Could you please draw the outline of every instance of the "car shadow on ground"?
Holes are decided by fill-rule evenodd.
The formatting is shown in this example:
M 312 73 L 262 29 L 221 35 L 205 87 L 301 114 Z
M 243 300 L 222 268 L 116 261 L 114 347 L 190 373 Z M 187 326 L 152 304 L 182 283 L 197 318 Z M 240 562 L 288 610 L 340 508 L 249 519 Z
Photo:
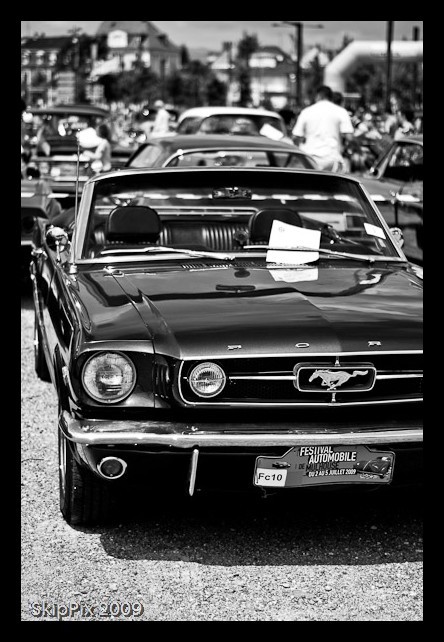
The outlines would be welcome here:
M 153 503 L 149 495 L 139 491 L 131 500 L 125 499 L 125 509 L 118 515 L 117 520 L 107 526 L 79 531 L 101 533 L 101 542 L 107 554 L 120 559 L 136 559 L 193 562 L 206 565 L 232 566 L 295 565 L 366 565 L 420 561 L 422 557 L 422 497 L 420 488 L 385 489 L 381 491 L 348 490 L 320 491 L 315 489 L 277 494 L 264 499 L 259 495 L 248 493 L 215 493 L 198 495 L 192 499 L 164 498 Z

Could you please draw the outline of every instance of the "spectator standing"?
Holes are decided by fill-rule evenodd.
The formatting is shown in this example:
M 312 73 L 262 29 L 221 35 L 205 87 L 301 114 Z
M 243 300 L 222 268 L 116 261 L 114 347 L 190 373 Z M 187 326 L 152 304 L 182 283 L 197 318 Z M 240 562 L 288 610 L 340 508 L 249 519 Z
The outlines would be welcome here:
M 161 136 L 165 134 L 169 133 L 170 129 L 169 125 L 170 121 L 170 113 L 166 110 L 164 102 L 161 100 L 157 100 L 154 105 L 157 111 L 153 127 L 151 131 L 151 135 L 157 135 Z
M 97 172 L 103 172 L 110 171 L 112 167 L 111 160 L 111 135 L 110 128 L 104 122 L 97 127 L 97 135 L 99 138 L 99 142 L 95 151 L 87 150 L 83 153 L 93 160 L 92 169 Z
M 405 111 L 399 110 L 397 113 L 397 122 L 398 126 L 394 133 L 394 139 L 397 140 L 405 136 L 411 135 L 415 132 L 415 128 L 413 124 L 410 119 L 411 115 L 406 113 Z
M 46 137 L 51 133 L 48 126 L 40 115 L 35 115 L 33 121 L 34 119 L 34 127 L 36 132 L 35 137 L 36 152 L 38 156 L 49 156 L 51 152 L 50 145 Z
M 301 111 L 292 133 L 301 149 L 314 158 L 321 170 L 326 170 L 340 172 L 346 170 L 346 162 L 342 154 L 343 140 L 349 140 L 353 137 L 354 129 L 349 115 L 346 109 L 332 102 L 333 92 L 328 86 L 321 86 L 316 93 L 315 103 Z

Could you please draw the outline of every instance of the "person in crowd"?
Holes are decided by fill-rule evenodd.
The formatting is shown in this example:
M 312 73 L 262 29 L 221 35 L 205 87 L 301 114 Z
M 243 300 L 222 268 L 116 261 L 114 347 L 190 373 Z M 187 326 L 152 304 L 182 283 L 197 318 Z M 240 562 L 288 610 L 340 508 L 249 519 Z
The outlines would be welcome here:
M 397 140 L 406 136 L 413 134 L 416 129 L 411 121 L 412 115 L 406 111 L 401 109 L 396 113 L 398 126 L 394 133 L 394 139 Z
M 51 133 L 47 124 L 40 115 L 35 115 L 33 121 L 34 119 L 35 138 L 36 152 L 38 156 L 50 156 L 51 152 L 50 145 L 46 137 Z
M 102 123 L 98 125 L 96 132 L 99 140 L 96 151 L 87 150 L 83 151 L 85 155 L 94 161 L 91 166 L 94 171 L 99 172 L 105 172 L 110 171 L 112 167 L 111 160 L 111 131 L 107 124 Z
M 330 87 L 322 86 L 316 91 L 315 103 L 304 109 L 300 113 L 292 133 L 296 142 L 302 150 L 314 158 L 320 169 L 339 172 L 346 171 L 348 165 L 342 154 L 344 141 L 353 138 L 354 130 L 349 114 L 346 109 L 332 102 L 333 93 Z
M 364 137 L 371 140 L 380 140 L 382 137 L 376 126 L 376 123 L 373 114 L 369 112 L 364 113 L 362 121 L 359 123 L 355 129 L 355 138 Z
M 157 100 L 154 105 L 154 106 L 157 111 L 153 127 L 151 131 L 151 135 L 158 135 L 160 136 L 169 133 L 170 129 L 169 125 L 170 121 L 170 115 L 165 106 L 164 102 L 161 100 Z

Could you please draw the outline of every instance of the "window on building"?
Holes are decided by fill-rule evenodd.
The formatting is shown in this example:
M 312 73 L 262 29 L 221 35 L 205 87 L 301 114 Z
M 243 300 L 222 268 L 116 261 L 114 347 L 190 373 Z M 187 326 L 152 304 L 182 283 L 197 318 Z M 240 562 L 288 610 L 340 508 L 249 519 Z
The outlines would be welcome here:
M 45 52 L 44 50 L 38 50 L 35 55 L 35 61 L 36 65 L 42 65 L 44 64 Z

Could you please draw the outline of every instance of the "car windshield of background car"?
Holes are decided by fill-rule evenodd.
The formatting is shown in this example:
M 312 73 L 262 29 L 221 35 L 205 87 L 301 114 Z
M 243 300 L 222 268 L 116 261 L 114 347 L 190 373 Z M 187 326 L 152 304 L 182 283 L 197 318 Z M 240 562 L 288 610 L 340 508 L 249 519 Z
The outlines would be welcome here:
M 269 125 L 284 135 L 286 135 L 285 127 L 282 121 L 278 118 L 270 116 L 264 116 L 252 115 L 244 116 L 234 114 L 230 115 L 215 115 L 204 118 L 186 118 L 179 126 L 177 130 L 179 134 L 220 134 L 243 135 L 260 135 L 260 132 L 264 125 Z
M 159 159 L 163 152 L 161 146 L 148 144 L 131 160 L 130 165 L 131 167 L 136 168 L 150 167 L 155 165 L 158 159 Z
M 168 162 L 166 166 L 177 167 L 219 167 L 228 166 L 251 167 L 286 167 L 306 169 L 311 169 L 315 166 L 304 154 L 281 151 L 244 150 L 228 149 L 226 150 L 203 150 L 186 152 L 174 157 Z

